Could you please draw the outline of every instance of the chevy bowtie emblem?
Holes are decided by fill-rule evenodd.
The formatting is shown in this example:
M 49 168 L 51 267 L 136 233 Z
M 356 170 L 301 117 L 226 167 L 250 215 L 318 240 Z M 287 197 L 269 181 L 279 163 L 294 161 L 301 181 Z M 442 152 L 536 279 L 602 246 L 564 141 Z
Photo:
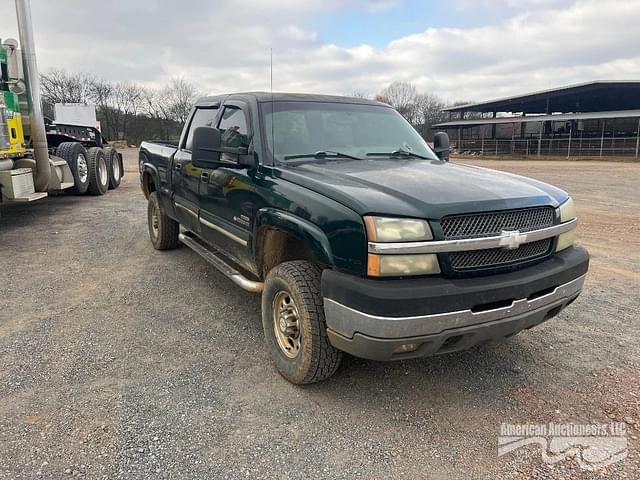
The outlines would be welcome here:
M 506 230 L 502 230 L 501 233 L 500 245 L 504 248 L 509 249 L 517 249 L 522 243 L 526 242 L 527 237 L 527 233 L 521 234 L 519 230 L 510 231 Z

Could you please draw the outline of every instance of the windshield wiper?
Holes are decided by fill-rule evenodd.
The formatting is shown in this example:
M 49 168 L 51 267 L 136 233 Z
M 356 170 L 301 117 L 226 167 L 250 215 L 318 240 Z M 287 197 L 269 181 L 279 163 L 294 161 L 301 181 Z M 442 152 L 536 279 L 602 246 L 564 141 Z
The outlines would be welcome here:
M 397 157 L 407 157 L 405 158 L 413 157 L 428 160 L 433 160 L 432 158 L 415 153 L 407 150 L 402 149 L 398 149 L 391 152 L 375 152 L 367 153 L 366 156 L 387 156 L 392 158 Z
M 309 158 L 323 159 L 332 157 L 337 158 L 346 158 L 356 160 L 362 160 L 361 158 L 354 156 L 335 151 L 330 151 L 327 150 L 323 151 L 318 151 L 314 153 L 303 154 L 289 155 L 284 157 L 285 160 Z

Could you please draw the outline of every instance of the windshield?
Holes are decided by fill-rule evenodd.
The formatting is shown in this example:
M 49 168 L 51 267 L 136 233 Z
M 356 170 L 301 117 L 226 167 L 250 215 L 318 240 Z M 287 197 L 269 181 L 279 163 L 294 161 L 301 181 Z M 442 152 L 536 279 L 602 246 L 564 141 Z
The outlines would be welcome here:
M 292 161 L 292 157 L 305 158 L 309 161 L 319 161 L 325 158 L 356 157 L 360 159 L 391 158 L 409 158 L 413 152 L 416 156 L 436 160 L 437 158 L 424 140 L 408 122 L 397 111 L 384 106 L 338 103 L 306 102 L 267 102 L 262 104 L 264 134 L 270 155 L 282 162 Z M 405 155 L 397 155 L 398 151 L 404 151 Z

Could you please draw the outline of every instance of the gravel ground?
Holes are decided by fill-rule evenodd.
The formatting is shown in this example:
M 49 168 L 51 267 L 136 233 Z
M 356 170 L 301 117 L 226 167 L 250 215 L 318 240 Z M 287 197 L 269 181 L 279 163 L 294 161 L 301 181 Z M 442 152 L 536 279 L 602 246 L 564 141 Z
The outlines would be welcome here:
M 582 297 L 556 319 L 504 342 L 482 346 L 471 351 L 400 363 L 378 363 L 347 357 L 334 379 L 304 388 L 290 385 L 273 370 L 263 342 L 259 297 L 239 290 L 187 248 L 161 253 L 152 249 L 146 233 L 146 204 L 135 175 L 135 151 L 127 151 L 129 173 L 119 189 L 101 197 L 56 196 L 28 206 L 4 206 L 0 232 L 1 298 L 0 344 L 0 478 L 199 478 L 590 478 L 640 478 L 639 288 L 640 284 L 640 164 L 610 164 L 599 162 L 472 162 L 532 176 L 567 188 L 576 198 L 580 220 L 579 236 L 592 253 L 592 268 Z M 626 421 L 629 457 L 601 471 L 582 470 L 573 458 L 550 466 L 542 462 L 539 448 L 531 445 L 498 458 L 497 441 L 500 423 L 605 422 Z

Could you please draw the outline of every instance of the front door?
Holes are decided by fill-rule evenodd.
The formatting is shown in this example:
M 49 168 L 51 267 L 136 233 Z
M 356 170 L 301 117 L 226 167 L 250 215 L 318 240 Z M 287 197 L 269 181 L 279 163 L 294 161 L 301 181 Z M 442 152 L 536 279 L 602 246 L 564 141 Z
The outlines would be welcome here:
M 212 127 L 216 125 L 218 108 L 197 108 L 192 115 L 187 133 L 174 157 L 172 168 L 172 174 L 175 210 L 179 221 L 186 229 L 198 233 L 202 230 L 199 219 L 200 209 L 199 201 L 201 177 L 206 170 L 194 166 L 192 162 L 191 150 L 194 130 L 198 127 L 203 126 Z
M 219 248 L 234 261 L 249 270 L 253 269 L 250 252 L 249 241 L 251 229 L 257 202 L 254 179 L 247 169 L 237 167 L 237 153 L 223 153 L 221 157 L 221 166 L 217 168 L 207 169 L 201 179 L 200 188 L 200 212 L 201 234 L 208 241 Z M 217 127 L 221 131 L 222 146 L 229 149 L 250 147 L 252 135 L 247 111 L 241 102 L 226 102 Z M 224 167 L 224 161 L 234 165 Z

